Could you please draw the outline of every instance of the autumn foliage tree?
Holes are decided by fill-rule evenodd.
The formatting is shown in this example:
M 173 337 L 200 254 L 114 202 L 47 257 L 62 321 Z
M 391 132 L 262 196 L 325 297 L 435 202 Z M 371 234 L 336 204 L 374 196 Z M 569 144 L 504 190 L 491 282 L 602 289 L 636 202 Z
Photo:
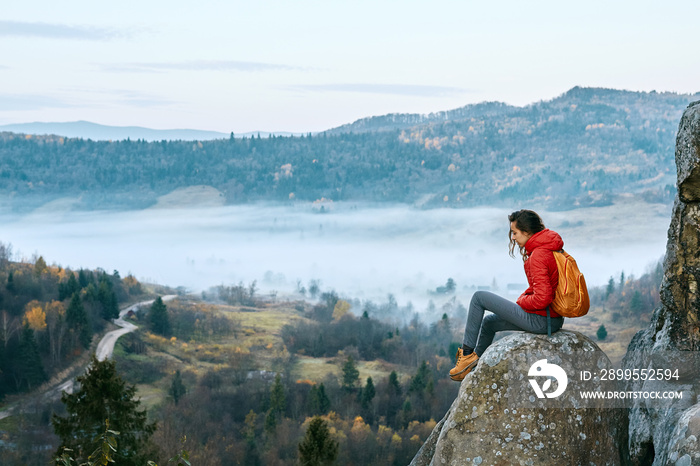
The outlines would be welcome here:
M 35 331 L 43 331 L 46 327 L 46 316 L 42 304 L 35 300 L 28 303 L 25 307 L 26 310 L 24 316 L 23 323 Z

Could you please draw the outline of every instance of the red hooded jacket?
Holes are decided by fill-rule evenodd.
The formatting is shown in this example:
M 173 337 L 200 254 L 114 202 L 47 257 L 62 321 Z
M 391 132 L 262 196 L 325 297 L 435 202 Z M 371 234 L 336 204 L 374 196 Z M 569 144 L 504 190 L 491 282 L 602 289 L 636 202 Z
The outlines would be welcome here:
M 546 308 L 553 301 L 558 282 L 558 268 L 552 252 L 563 249 L 563 241 L 559 234 L 549 229 L 545 229 L 535 234 L 526 242 L 525 246 L 527 257 L 524 263 L 524 268 L 529 286 L 515 302 L 527 312 L 547 316 Z M 550 309 L 550 317 L 561 317 L 556 313 Z

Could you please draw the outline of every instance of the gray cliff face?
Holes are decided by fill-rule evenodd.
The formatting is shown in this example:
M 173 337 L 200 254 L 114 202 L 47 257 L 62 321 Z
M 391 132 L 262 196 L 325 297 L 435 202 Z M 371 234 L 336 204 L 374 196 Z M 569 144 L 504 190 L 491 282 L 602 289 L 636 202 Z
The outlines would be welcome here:
M 669 323 L 669 343 L 675 350 L 696 351 L 700 350 L 700 295 L 697 290 L 700 276 L 700 102 L 696 102 L 687 109 L 681 120 L 676 145 L 676 160 L 678 180 L 678 196 L 675 203 L 671 224 L 669 228 L 666 257 L 664 264 L 664 279 L 660 290 L 662 303 L 656 330 L 659 331 L 658 325 Z
M 683 399 L 667 400 L 636 400 L 630 411 L 629 428 L 629 448 L 632 465 L 673 465 L 680 466 L 700 464 L 700 446 L 697 439 L 700 432 L 700 405 L 699 401 L 700 361 L 700 294 L 698 290 L 700 279 L 700 101 L 688 106 L 681 120 L 676 145 L 676 160 L 678 180 L 678 192 L 669 229 L 663 281 L 661 287 L 661 306 L 655 310 L 649 327 L 636 335 L 629 347 L 622 366 L 627 369 L 679 369 L 680 375 L 677 380 L 631 381 L 627 386 L 627 390 L 660 391 L 678 391 L 683 393 Z
M 626 459 L 627 409 L 600 406 L 600 402 L 591 402 L 587 406 L 575 395 L 581 390 L 608 390 L 612 388 L 600 380 L 583 381 L 574 376 L 584 367 L 593 371 L 611 368 L 611 364 L 606 355 L 589 339 L 580 333 L 562 330 L 552 336 L 517 333 L 506 337 L 493 344 L 483 355 L 476 369 L 463 380 L 457 397 L 445 417 L 435 428 L 411 464 L 416 466 L 441 465 L 550 465 L 573 464 L 617 465 L 624 464 Z M 530 382 L 544 358 L 546 364 L 555 364 L 569 375 L 564 392 L 555 398 L 537 398 Z M 559 380 L 550 384 L 544 382 L 541 389 L 546 393 L 556 393 L 559 389 Z

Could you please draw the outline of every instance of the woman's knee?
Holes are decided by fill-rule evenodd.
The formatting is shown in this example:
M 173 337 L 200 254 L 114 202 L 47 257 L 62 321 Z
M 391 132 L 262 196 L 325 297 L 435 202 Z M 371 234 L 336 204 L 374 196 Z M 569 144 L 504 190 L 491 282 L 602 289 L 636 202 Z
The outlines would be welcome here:
M 489 293 L 486 291 L 480 290 L 473 293 L 471 300 L 472 303 L 477 303 L 481 304 L 483 300 L 483 298 Z
M 495 332 L 498 324 L 501 320 L 496 314 L 490 314 L 485 316 L 484 317 L 482 323 L 482 327 L 491 332 Z

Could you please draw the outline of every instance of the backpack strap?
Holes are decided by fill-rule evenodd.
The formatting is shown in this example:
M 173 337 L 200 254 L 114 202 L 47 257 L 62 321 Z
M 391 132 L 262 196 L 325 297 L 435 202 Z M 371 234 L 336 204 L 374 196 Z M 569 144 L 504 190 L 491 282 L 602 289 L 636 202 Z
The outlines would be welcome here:
M 548 305 L 546 309 L 547 313 L 547 331 L 548 337 L 551 337 L 552 332 L 551 331 L 551 320 L 550 309 L 550 305 Z M 554 252 L 558 252 L 563 254 L 566 255 L 566 253 L 563 248 L 557 251 L 552 251 L 554 254 Z

